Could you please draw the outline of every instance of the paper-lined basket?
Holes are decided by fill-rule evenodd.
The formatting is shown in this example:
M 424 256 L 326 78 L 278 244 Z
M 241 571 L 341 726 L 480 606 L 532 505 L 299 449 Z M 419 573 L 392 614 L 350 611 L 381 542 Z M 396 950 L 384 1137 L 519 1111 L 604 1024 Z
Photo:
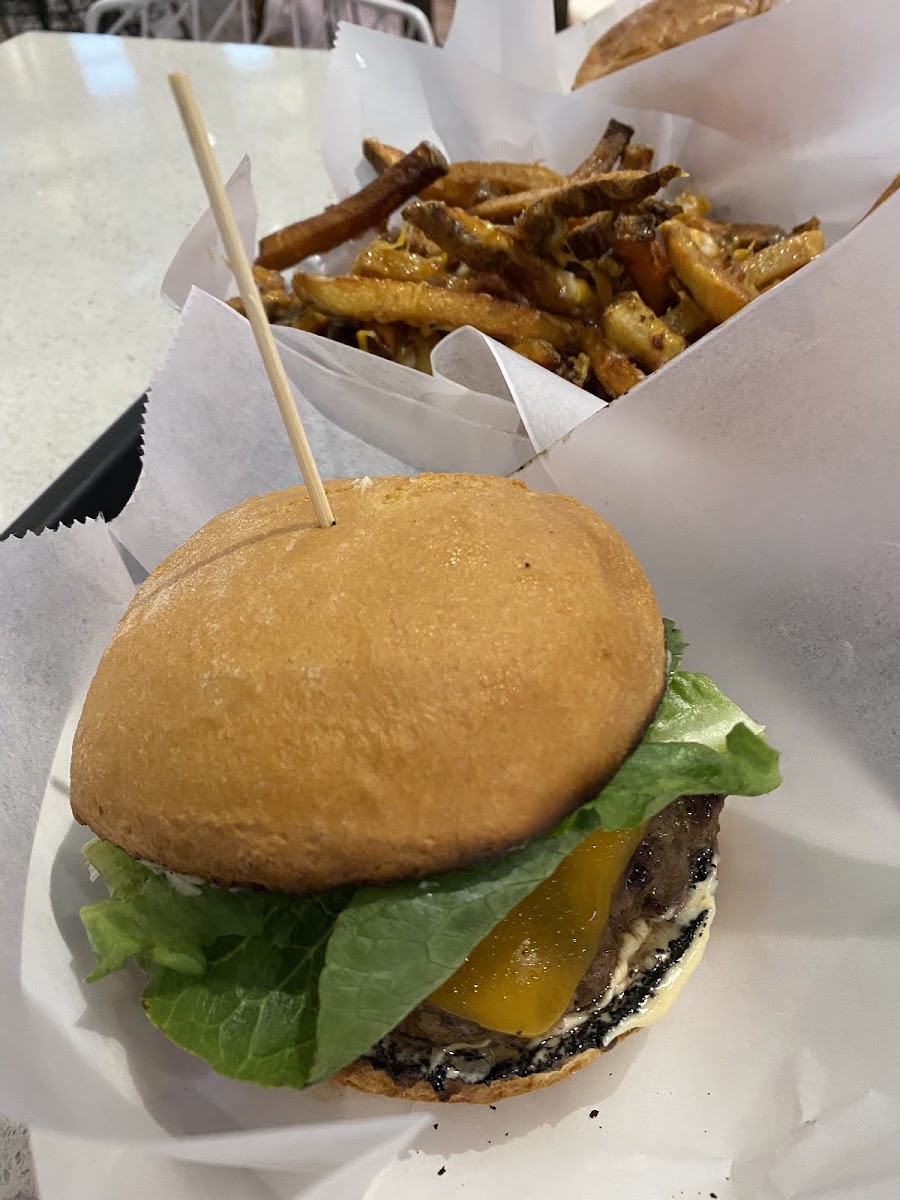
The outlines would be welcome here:
M 583 394 L 511 355 L 464 331 L 444 380 L 390 370 L 373 382 L 372 359 L 310 336 L 291 339 L 285 356 L 323 475 L 359 475 L 437 467 L 509 472 L 549 445 L 521 474 L 535 486 L 558 487 L 592 504 L 622 530 L 637 550 L 666 609 L 687 630 L 692 665 L 710 671 L 741 704 L 767 721 L 772 741 L 784 751 L 785 786 L 773 797 L 726 807 L 719 919 L 705 963 L 666 1022 L 560 1086 L 488 1112 L 409 1113 L 386 1101 L 343 1097 L 328 1087 L 287 1097 L 220 1080 L 161 1040 L 139 1013 L 137 982 L 125 976 L 82 990 L 85 948 L 75 911 L 91 893 L 65 802 L 65 725 L 133 586 L 117 547 L 135 573 L 154 564 L 213 514 L 252 493 L 294 483 L 297 474 L 245 322 L 213 296 L 194 291 L 150 396 L 142 484 L 117 521 L 9 543 L 0 548 L 0 712 L 3 722 L 3 803 L 0 1108 L 50 1129 L 149 1145 L 168 1156 L 259 1171 L 252 1185 L 286 1197 L 318 1185 L 351 1197 L 387 1162 L 367 1194 L 374 1200 L 510 1191 L 523 1197 L 615 1195 L 640 1200 L 697 1192 L 733 1197 L 894 1197 L 900 1189 L 900 1068 L 889 1037 L 900 990 L 896 712 L 900 634 L 900 415 L 894 379 L 900 280 L 889 259 L 900 238 L 900 203 L 895 198 L 848 234 L 900 161 L 893 55 L 900 13 L 876 0 L 857 6 L 853 26 L 835 23 L 837 0 L 797 0 L 782 9 L 568 96 L 535 91 L 442 52 L 345 29 L 335 59 L 326 136 L 336 189 L 354 187 L 362 134 L 409 144 L 430 133 L 457 157 L 500 153 L 572 165 L 613 111 L 694 171 L 694 180 L 735 213 L 790 223 L 818 210 L 835 247 L 610 407 L 586 414 Z M 342 1155 L 356 1181 L 334 1176 Z

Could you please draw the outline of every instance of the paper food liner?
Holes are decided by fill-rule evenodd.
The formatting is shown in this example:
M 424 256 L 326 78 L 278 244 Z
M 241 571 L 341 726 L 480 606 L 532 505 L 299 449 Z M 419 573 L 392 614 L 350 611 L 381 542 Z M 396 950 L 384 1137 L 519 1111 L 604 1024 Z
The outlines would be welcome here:
M 829 245 L 838 241 L 864 214 L 900 165 L 900 122 L 889 118 L 897 109 L 891 29 L 897 32 L 900 16 L 885 0 L 862 0 L 848 29 L 844 0 L 800 0 L 635 66 L 568 95 L 558 92 L 574 33 L 553 37 L 550 0 L 460 0 L 446 50 L 342 24 L 323 104 L 323 158 L 336 193 L 345 196 L 373 176 L 359 149 L 369 134 L 406 149 L 428 138 L 454 159 L 540 160 L 568 172 L 588 153 L 612 114 L 636 127 L 635 139 L 656 145 L 658 162 L 679 161 L 690 173 L 689 186 L 709 193 L 722 217 L 796 224 L 817 213 Z M 278 328 L 306 397 L 340 426 L 391 453 L 398 452 L 397 427 L 416 430 L 401 454 L 416 469 L 453 468 L 481 448 L 503 470 L 515 468 L 604 406 L 602 402 L 469 329 L 442 341 L 433 355 L 433 377 L 320 338 Z M 236 290 L 208 211 L 177 253 L 163 283 L 163 295 L 179 308 L 194 285 L 223 300 Z M 246 246 L 257 244 L 256 205 L 246 158 L 228 185 Z M 359 244 L 307 262 L 308 268 L 333 273 L 347 269 Z M 665 372 L 657 372 L 639 385 L 665 402 Z M 613 22 L 616 13 L 601 13 L 579 37 L 591 37 Z M 716 356 L 716 330 L 701 342 L 706 354 Z M 305 214 L 297 208 L 280 214 L 285 225 Z M 493 444 L 500 441 L 505 452 L 495 458 Z
M 533 486 L 558 487 L 591 503 L 626 534 L 644 563 L 664 607 L 688 632 L 691 664 L 709 671 L 745 707 L 764 720 L 784 756 L 785 785 L 773 798 L 729 802 L 723 832 L 720 913 L 705 963 L 665 1022 L 559 1086 L 491 1110 L 415 1109 L 322 1086 L 298 1096 L 222 1080 L 168 1044 L 140 1014 L 137 979 L 125 973 L 82 988 L 86 948 L 76 908 L 96 895 L 78 862 L 84 835 L 67 817 L 65 728 L 138 576 L 212 515 L 249 494 L 293 483 L 297 475 L 245 323 L 213 297 L 194 292 L 150 398 L 142 484 L 118 520 L 7 542 L 0 549 L 0 714 L 2 746 L 0 1109 L 47 1129 L 155 1148 L 171 1158 L 252 1169 L 255 1186 L 286 1197 L 319 1186 L 350 1197 L 387 1161 L 368 1193 L 372 1200 L 499 1192 L 650 1198 L 698 1191 L 723 1197 L 895 1197 L 900 1187 L 900 1065 L 891 1040 L 900 983 L 896 716 L 900 536 L 896 474 L 900 437 L 893 362 L 900 284 L 889 257 L 900 236 L 900 203 L 893 199 L 823 256 L 606 410 L 572 419 L 558 394 L 556 419 L 578 427 L 523 472 Z M 672 96 L 651 99 L 683 114 L 665 119 L 639 110 L 641 63 L 618 79 L 638 119 L 696 151 L 712 194 L 731 194 L 744 215 L 790 222 L 816 210 L 842 235 L 884 184 L 899 127 L 890 58 L 900 14 L 871 0 L 840 23 L 833 0 L 799 1 L 713 37 L 730 49 L 718 75 L 701 42 L 663 56 Z M 449 427 L 458 427 L 451 466 L 508 471 L 510 445 L 536 418 L 544 372 L 522 399 L 516 359 L 488 347 L 490 388 L 480 384 L 478 351 L 464 347 L 457 360 L 475 394 L 445 378 L 432 394 L 401 392 L 374 415 L 362 405 L 354 364 L 326 341 L 301 337 L 284 349 L 324 475 L 416 470 L 423 455 L 438 466 Z M 531 158 L 556 119 L 563 167 L 583 153 L 609 113 L 611 77 L 571 97 L 540 94 L 422 47 L 352 30 L 342 34 L 346 111 L 334 120 L 401 142 L 397 112 L 409 123 L 416 94 L 446 119 L 445 144 L 473 145 L 479 92 L 484 122 Z M 692 124 L 690 79 L 717 131 Z M 743 120 L 754 170 L 741 174 L 737 141 Z M 766 202 L 744 212 L 742 198 L 758 187 Z M 194 1165 L 183 1195 L 199 1196 Z M 752 61 L 758 94 L 744 91 Z M 790 58 L 796 94 L 785 100 Z

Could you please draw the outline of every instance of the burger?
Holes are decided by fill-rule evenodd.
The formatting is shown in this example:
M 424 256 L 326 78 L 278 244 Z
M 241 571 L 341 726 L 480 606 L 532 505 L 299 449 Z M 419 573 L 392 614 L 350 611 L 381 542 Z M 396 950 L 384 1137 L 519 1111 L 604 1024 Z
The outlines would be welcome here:
M 295 1089 L 325 1079 L 393 1097 L 490 1103 L 556 1082 L 663 1014 L 703 953 L 715 909 L 718 819 L 725 793 L 760 794 L 779 785 L 777 758 L 757 726 L 703 675 L 680 670 L 681 635 L 663 619 L 637 558 L 613 528 L 578 501 L 499 478 L 450 474 L 339 481 L 327 486 L 337 524 L 321 530 L 302 487 L 253 498 L 215 518 L 166 559 L 140 587 L 101 658 L 77 727 L 71 766 L 72 813 L 95 834 L 84 855 L 110 893 L 80 913 L 96 958 L 92 980 L 135 961 L 147 975 L 141 998 L 147 1017 L 173 1041 L 226 1076 Z
M 606 31 L 592 46 L 579 68 L 573 84 L 576 88 L 650 57 L 719 30 L 744 19 L 764 13 L 772 7 L 773 0 L 651 0 L 623 18 Z

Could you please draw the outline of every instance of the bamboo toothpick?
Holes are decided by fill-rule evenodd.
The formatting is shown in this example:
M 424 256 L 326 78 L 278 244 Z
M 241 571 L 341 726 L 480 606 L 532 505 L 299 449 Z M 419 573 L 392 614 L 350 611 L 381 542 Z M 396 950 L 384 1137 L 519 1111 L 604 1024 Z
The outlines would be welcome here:
M 188 76 L 183 71 L 169 74 L 169 82 L 207 194 L 266 372 L 319 524 L 324 528 L 335 524 L 333 513 L 310 448 L 309 443 L 252 274 L 251 266 L 240 237 L 232 210 Z

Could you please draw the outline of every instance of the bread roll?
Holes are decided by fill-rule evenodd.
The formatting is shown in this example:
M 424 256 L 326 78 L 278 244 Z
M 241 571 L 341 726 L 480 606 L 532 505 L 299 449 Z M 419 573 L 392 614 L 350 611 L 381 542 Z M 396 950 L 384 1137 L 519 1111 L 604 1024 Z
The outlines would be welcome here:
M 773 0 L 652 0 L 613 26 L 592 46 L 576 74 L 573 88 L 577 88 L 637 62 L 725 27 L 739 20 L 759 14 L 771 8 Z
M 97 669 L 77 730 L 72 758 L 71 803 L 76 818 L 135 857 L 225 884 L 258 885 L 295 892 L 414 878 L 491 858 L 545 831 L 603 786 L 641 737 L 665 688 L 665 653 L 661 619 L 648 581 L 629 547 L 604 520 L 569 497 L 535 492 L 506 479 L 461 474 L 335 482 L 328 489 L 338 524 L 318 529 L 304 488 L 254 498 L 212 520 L 158 567 L 136 594 Z

